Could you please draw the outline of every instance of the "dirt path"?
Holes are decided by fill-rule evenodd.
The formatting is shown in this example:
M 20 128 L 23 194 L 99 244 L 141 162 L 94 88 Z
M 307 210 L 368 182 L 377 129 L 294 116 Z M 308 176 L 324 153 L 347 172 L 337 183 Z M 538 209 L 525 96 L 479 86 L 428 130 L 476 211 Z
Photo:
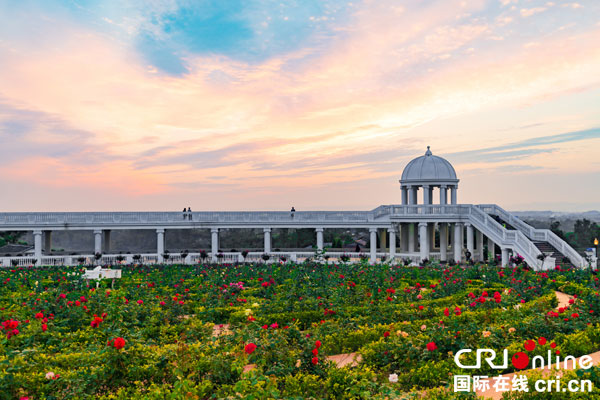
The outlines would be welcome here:
M 568 307 L 569 305 L 569 300 L 573 298 L 574 297 L 563 292 L 555 291 L 555 294 L 558 299 L 558 304 L 557 309 L 563 307 Z

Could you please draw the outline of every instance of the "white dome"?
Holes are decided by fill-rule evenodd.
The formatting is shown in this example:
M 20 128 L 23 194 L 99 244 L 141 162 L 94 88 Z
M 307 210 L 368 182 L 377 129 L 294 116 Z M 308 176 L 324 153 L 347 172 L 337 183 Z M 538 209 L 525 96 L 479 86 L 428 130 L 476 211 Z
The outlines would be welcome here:
M 449 162 L 443 158 L 433 155 L 428 145 L 425 155 L 416 158 L 409 162 L 403 171 L 401 179 L 401 184 L 416 184 L 420 183 L 425 184 L 454 184 L 458 182 L 455 170 Z

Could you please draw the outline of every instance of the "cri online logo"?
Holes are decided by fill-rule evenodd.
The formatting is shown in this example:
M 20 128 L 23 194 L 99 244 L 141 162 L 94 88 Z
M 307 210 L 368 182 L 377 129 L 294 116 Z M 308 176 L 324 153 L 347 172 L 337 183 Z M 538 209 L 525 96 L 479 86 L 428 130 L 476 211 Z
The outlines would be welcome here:
M 476 369 L 481 368 L 482 359 L 486 361 L 489 366 L 493 369 L 502 370 L 508 368 L 508 350 L 504 349 L 503 353 L 502 364 L 496 365 L 494 362 L 496 358 L 496 351 L 492 349 L 476 349 L 476 361 L 475 365 L 465 365 L 461 362 L 460 358 L 462 354 L 471 353 L 472 349 L 461 349 L 455 354 L 454 359 L 457 366 L 464 369 Z M 540 355 L 534 356 L 532 360 L 532 368 L 542 368 L 549 367 L 554 364 L 556 369 L 560 369 L 561 365 L 561 358 L 557 354 L 553 359 L 551 350 L 548 350 L 546 359 Z M 530 360 L 528 355 L 523 352 L 516 352 L 511 359 L 512 365 L 517 369 L 521 370 L 527 368 Z M 583 369 L 588 369 L 593 366 L 592 359 L 588 354 L 579 358 L 579 367 Z M 563 361 L 563 368 L 567 369 L 569 360 L 572 362 L 573 369 L 577 369 L 577 360 L 572 356 L 566 356 Z

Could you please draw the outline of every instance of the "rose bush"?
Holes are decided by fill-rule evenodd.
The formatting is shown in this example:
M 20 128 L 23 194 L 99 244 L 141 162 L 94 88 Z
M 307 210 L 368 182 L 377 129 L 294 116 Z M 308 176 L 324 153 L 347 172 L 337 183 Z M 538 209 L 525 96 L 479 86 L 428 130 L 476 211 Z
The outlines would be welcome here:
M 484 265 L 408 267 L 399 265 L 342 264 L 309 262 L 300 264 L 258 263 L 183 266 L 173 265 L 126 265 L 113 290 L 108 282 L 88 286 L 81 278 L 83 271 L 80 267 L 47 267 L 9 268 L 0 271 L 0 392 L 8 398 L 156 398 L 253 396 L 257 398 L 274 397 L 386 398 L 409 392 L 449 385 L 453 374 L 462 372 L 453 362 L 453 355 L 462 348 L 522 351 L 527 340 L 532 355 L 541 354 L 554 343 L 559 352 L 577 356 L 600 349 L 598 280 L 587 271 L 557 270 L 540 273 L 527 270 Z M 357 351 L 363 358 L 357 367 L 336 368 L 327 356 Z M 566 308 L 556 311 L 556 288 L 577 296 Z M 485 366 L 472 374 L 489 375 L 515 370 L 493 371 Z M 431 392 L 443 399 L 446 392 L 437 388 Z

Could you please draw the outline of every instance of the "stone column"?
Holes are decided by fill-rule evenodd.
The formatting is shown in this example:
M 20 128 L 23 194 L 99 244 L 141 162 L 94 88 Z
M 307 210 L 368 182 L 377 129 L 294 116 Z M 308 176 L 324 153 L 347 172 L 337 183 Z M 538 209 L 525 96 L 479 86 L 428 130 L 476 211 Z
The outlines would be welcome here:
M 447 204 L 447 186 L 445 185 L 441 185 L 440 188 L 440 204 L 443 205 Z
M 473 226 L 469 223 L 465 223 L 467 234 L 467 250 L 471 253 L 471 257 L 473 258 L 475 254 L 474 249 L 474 230 Z
M 509 249 L 505 247 L 502 247 L 501 252 L 501 264 L 504 268 L 505 267 L 508 265 L 509 261 Z
M 407 186 L 402 185 L 401 188 L 401 197 L 402 205 L 407 205 L 408 203 L 408 190 Z
M 102 230 L 98 229 L 93 230 L 94 236 L 94 244 L 95 242 L 94 249 L 94 253 L 101 253 L 102 251 Z
M 440 239 L 440 260 L 443 261 L 447 261 L 448 236 L 448 224 L 446 223 L 440 223 L 439 225 Z
M 495 260 L 495 244 L 492 239 L 488 237 L 488 258 L 489 262 L 491 262 Z
M 387 250 L 387 236 L 386 229 L 384 228 L 378 230 L 380 245 L 380 251 L 382 252 L 386 252 Z
M 165 229 L 159 228 L 160 229 L 156 229 L 157 239 L 157 255 L 159 263 L 164 261 L 163 254 L 165 251 Z
M 428 185 L 424 185 L 422 186 L 423 190 L 423 199 L 424 199 L 423 203 L 424 205 L 428 205 L 431 204 L 431 195 L 430 186 Z
M 370 261 L 373 265 L 376 261 L 376 253 L 377 249 L 376 245 L 377 237 L 377 228 L 369 228 L 370 236 Z
M 409 225 L 405 223 L 401 223 L 400 226 L 400 251 L 401 253 L 405 253 L 409 251 L 409 244 L 408 246 L 409 238 Z
M 409 186 L 410 190 L 410 193 L 409 204 L 415 205 L 417 204 L 418 194 L 418 186 Z
M 217 262 L 217 255 L 219 248 L 219 228 L 211 228 L 211 258 L 213 262 Z
M 409 223 L 408 226 L 408 252 L 410 253 L 414 253 L 415 251 L 415 224 L 413 223 Z
M 477 240 L 477 245 L 478 261 L 482 262 L 485 261 L 484 248 L 484 236 L 482 231 L 477 230 L 477 236 L 476 234 Z
M 451 204 L 457 204 L 457 187 L 458 186 L 455 185 L 451 186 Z
M 418 224 L 419 228 L 419 237 L 420 257 L 421 261 L 429 258 L 429 253 L 428 236 L 427 232 L 428 228 L 428 224 L 425 222 L 421 222 Z
M 462 247 L 461 236 L 462 225 L 459 223 L 455 223 L 454 226 L 454 232 L 452 240 L 452 244 L 454 252 L 454 261 L 460 263 L 462 260 Z
M 396 231 L 395 227 L 391 227 L 393 228 L 388 228 L 389 238 L 389 257 L 390 261 L 394 259 L 396 255 Z
M 103 246 L 104 250 L 103 250 L 105 254 L 110 252 L 111 250 L 111 242 L 110 244 L 111 238 L 111 231 L 109 230 L 103 230 Z
M 45 231 L 43 232 L 44 244 L 44 249 L 43 249 L 45 253 L 50 253 L 52 248 L 52 231 Z
M 33 232 L 34 244 L 34 255 L 37 260 L 38 265 L 42 264 L 41 263 L 42 251 L 42 231 L 40 230 L 34 230 Z
M 323 250 L 324 246 L 323 231 L 325 230 L 321 227 L 319 227 L 315 229 L 316 233 L 317 244 L 317 248 L 320 250 Z
M 265 228 L 263 229 L 264 233 L 264 252 L 266 253 L 270 253 L 271 251 L 271 228 Z
M 430 253 L 434 251 L 435 249 L 435 223 L 428 223 L 427 230 L 428 240 L 429 246 L 429 251 Z

